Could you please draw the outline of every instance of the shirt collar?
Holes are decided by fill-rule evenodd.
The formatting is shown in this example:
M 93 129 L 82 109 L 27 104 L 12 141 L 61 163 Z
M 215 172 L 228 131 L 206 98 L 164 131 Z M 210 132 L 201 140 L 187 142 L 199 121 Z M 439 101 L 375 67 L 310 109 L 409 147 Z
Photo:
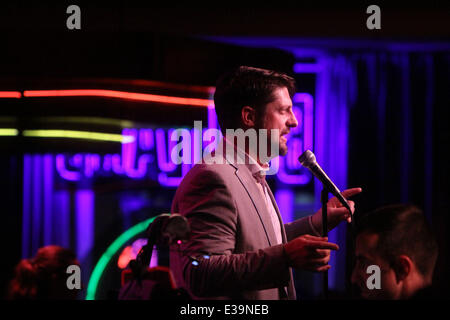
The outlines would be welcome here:
M 266 175 L 266 172 L 269 171 L 270 167 L 268 163 L 265 163 L 261 165 L 257 162 L 257 160 L 244 150 L 238 146 L 234 144 L 224 137 L 225 142 L 231 145 L 233 145 L 238 154 L 244 155 L 246 160 L 245 162 L 245 166 L 249 169 L 252 175 L 258 174 L 262 175 Z

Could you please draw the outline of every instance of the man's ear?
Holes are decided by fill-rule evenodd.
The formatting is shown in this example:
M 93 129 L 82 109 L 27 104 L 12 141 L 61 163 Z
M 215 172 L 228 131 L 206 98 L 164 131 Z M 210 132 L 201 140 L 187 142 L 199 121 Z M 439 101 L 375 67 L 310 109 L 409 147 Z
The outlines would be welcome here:
M 401 255 L 396 258 L 393 268 L 396 276 L 396 281 L 399 282 L 404 280 L 412 271 L 413 267 L 413 263 L 411 259 L 406 255 Z
M 255 127 L 256 123 L 256 113 L 255 109 L 249 106 L 244 106 L 241 110 L 241 119 L 243 126 L 247 128 L 251 128 Z

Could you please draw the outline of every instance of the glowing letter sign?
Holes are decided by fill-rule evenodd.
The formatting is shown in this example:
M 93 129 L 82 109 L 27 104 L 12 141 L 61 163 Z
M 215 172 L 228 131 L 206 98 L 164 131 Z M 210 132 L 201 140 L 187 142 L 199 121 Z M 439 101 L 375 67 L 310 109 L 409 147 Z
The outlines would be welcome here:
M 207 151 L 212 151 L 218 142 L 218 136 L 211 136 L 211 132 L 217 125 L 211 114 L 214 109 L 208 108 L 209 128 L 203 128 L 200 121 L 195 121 L 193 129 L 155 129 L 149 128 L 139 129 L 131 128 L 122 130 L 122 135 L 131 137 L 130 142 L 122 143 L 122 154 L 108 154 L 104 155 L 92 154 L 77 154 L 73 155 L 57 154 L 56 159 L 56 169 L 60 177 L 69 181 L 78 181 L 99 176 L 108 177 L 116 175 L 137 179 L 149 178 L 159 182 L 163 186 L 177 186 L 188 171 Z M 306 93 L 298 93 L 293 98 L 293 110 L 299 123 L 298 127 L 292 129 L 288 137 L 288 145 L 289 151 L 287 155 L 274 160 L 279 162 L 278 178 L 281 182 L 292 185 L 304 185 L 310 182 L 311 178 L 310 173 L 302 168 L 297 159 L 304 149 L 313 149 L 313 97 Z M 181 161 L 173 161 L 175 155 Z

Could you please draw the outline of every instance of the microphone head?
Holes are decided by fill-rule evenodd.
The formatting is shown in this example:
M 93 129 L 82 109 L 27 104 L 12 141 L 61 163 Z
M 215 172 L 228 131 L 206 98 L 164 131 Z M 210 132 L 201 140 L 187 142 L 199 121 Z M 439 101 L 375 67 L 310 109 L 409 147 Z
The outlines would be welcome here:
M 312 165 L 316 164 L 316 158 L 314 154 L 309 150 L 305 150 L 299 158 L 299 163 L 300 161 L 301 165 L 307 168 L 311 167 Z
M 146 231 L 146 235 L 149 241 L 153 244 L 165 245 L 169 245 L 174 243 L 178 240 L 188 240 L 190 237 L 190 226 L 188 220 L 183 216 L 179 214 L 175 213 L 172 214 L 168 213 L 158 215 L 155 220 L 151 223 L 149 225 Z

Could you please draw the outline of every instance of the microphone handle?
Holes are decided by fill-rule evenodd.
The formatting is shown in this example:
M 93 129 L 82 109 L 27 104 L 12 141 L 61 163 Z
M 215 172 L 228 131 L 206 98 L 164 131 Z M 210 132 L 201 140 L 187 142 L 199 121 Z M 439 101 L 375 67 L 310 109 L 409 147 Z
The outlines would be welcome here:
M 318 163 L 315 163 L 314 165 L 310 167 L 311 172 L 315 175 L 330 192 L 340 201 L 342 205 L 348 209 L 350 211 L 351 211 L 350 207 L 347 201 L 340 192 L 340 191 L 327 175 L 323 170 Z

